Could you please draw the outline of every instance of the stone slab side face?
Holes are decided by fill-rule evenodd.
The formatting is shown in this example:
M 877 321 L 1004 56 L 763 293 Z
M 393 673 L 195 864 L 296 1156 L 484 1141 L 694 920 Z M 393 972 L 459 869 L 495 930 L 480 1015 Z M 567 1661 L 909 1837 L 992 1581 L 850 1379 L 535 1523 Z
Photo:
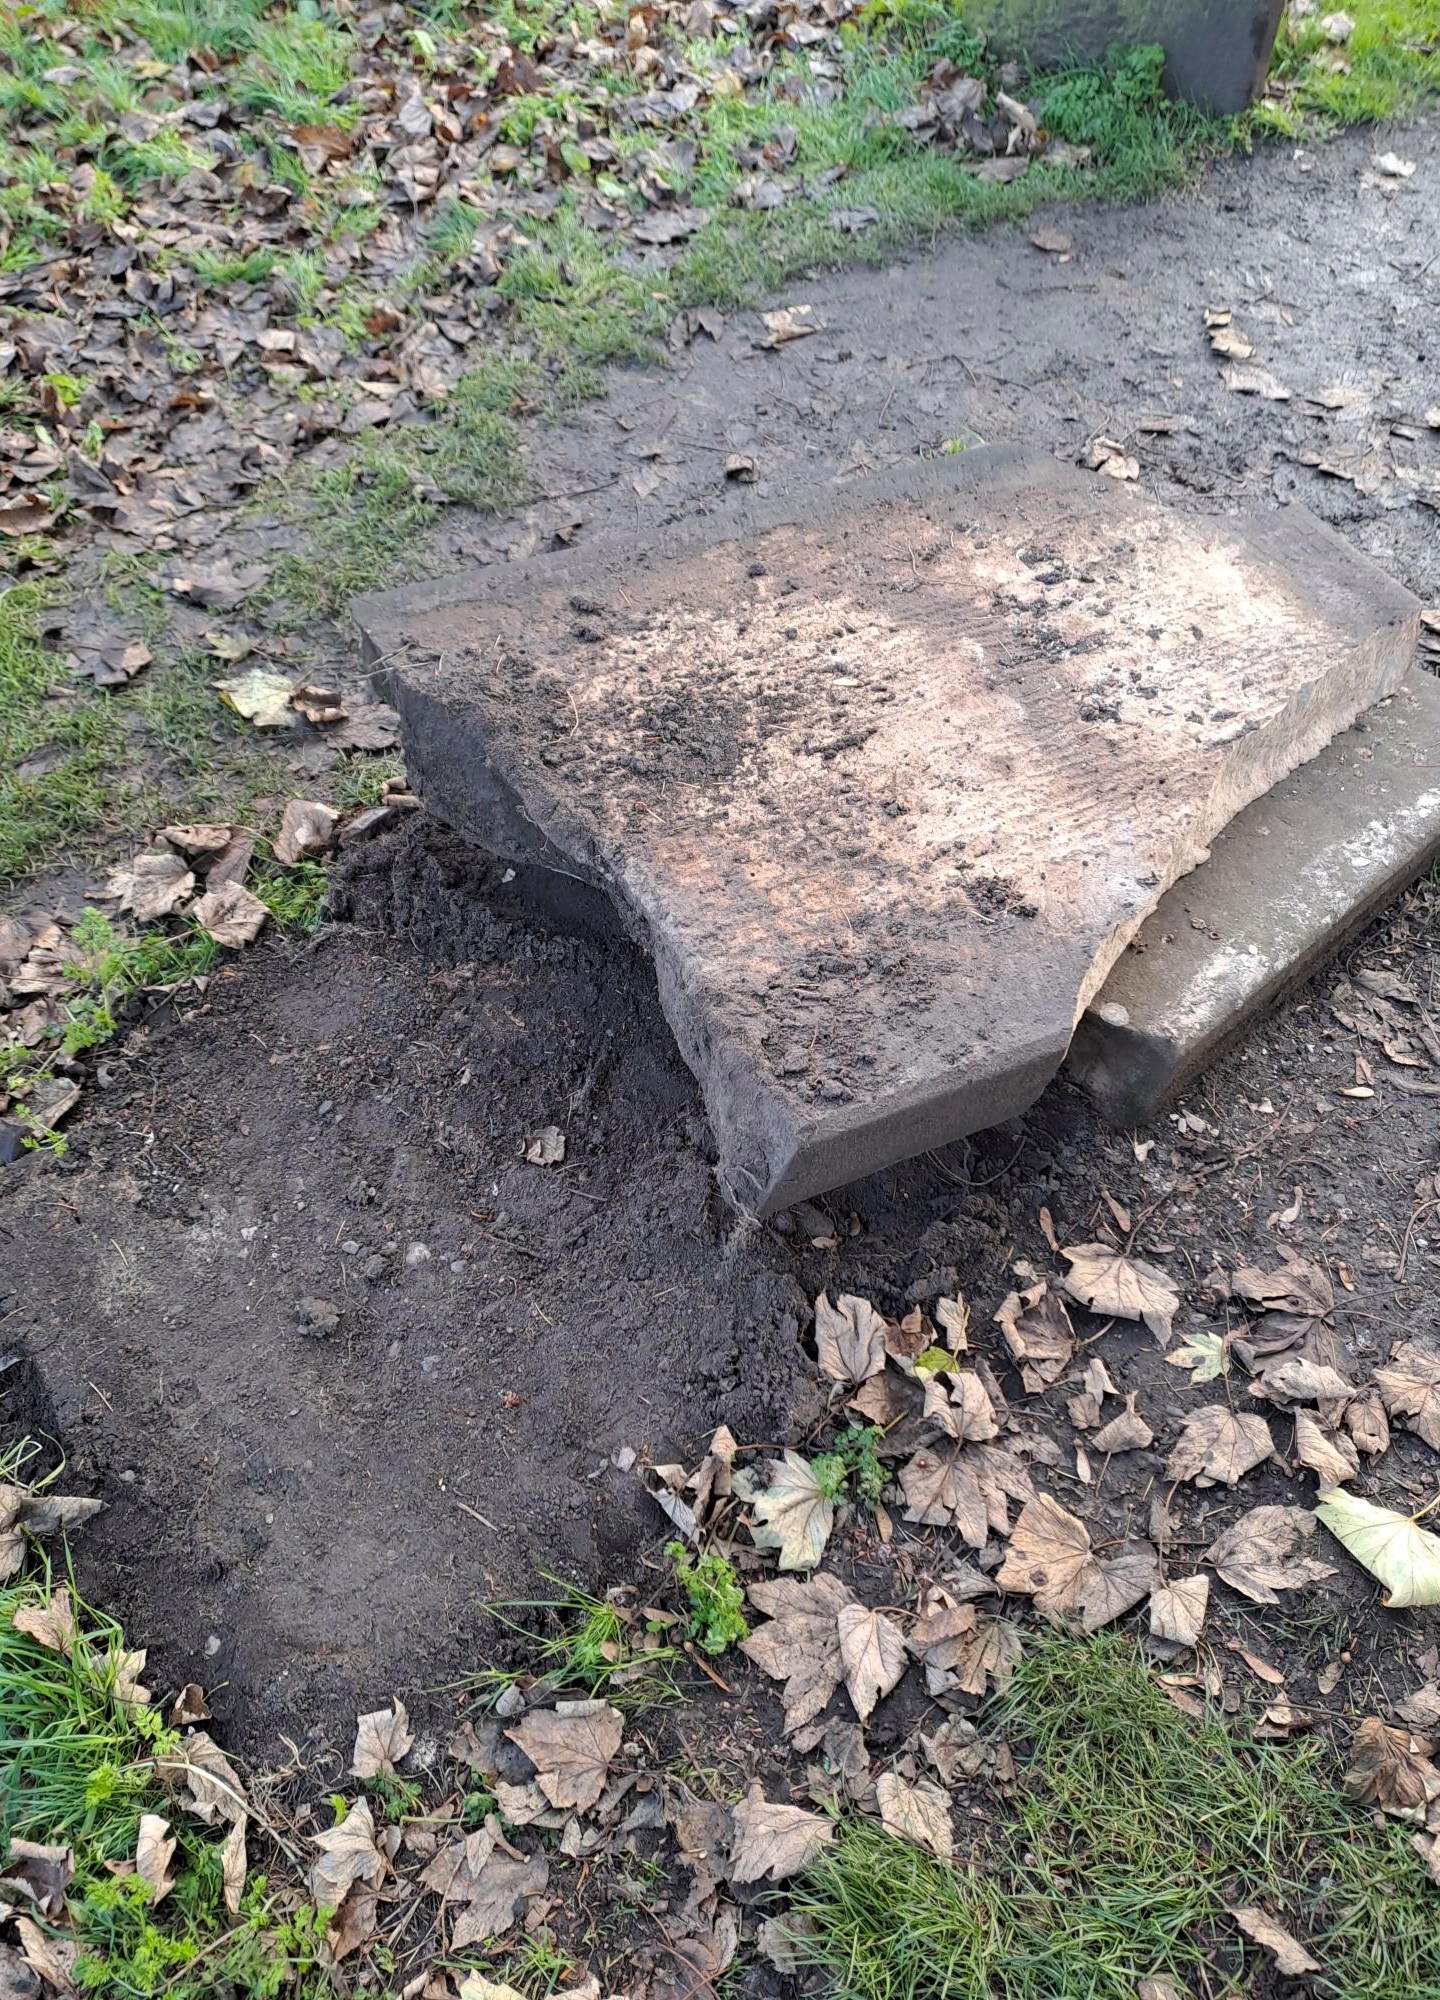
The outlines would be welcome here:
M 1032 1101 L 1060 1063 L 1078 1018 L 1149 911 L 1228 821 L 1402 680 L 1413 651 L 1418 606 L 1338 537 L 1296 508 L 1248 520 L 1172 517 L 1140 494 L 1031 452 L 993 447 L 891 478 L 799 492 L 782 506 L 738 506 L 645 549 L 576 551 L 358 602 L 354 611 L 373 657 L 388 656 L 412 781 L 434 813 L 494 853 L 567 873 L 604 890 L 654 960 L 662 1006 L 706 1096 L 728 1196 L 757 1215 L 1013 1115 Z
M 1232 821 L 1213 845 L 1210 859 L 1167 893 L 1112 971 L 1095 1004 L 1080 1020 L 1066 1068 L 1112 1122 L 1126 1129 L 1143 1125 L 1220 1052 L 1261 1008 L 1312 971 L 1440 857 L 1440 680 L 1418 670 L 1397 694 Z
M 1029 57 L 1040 66 L 1061 66 L 1067 59 L 1101 60 L 1111 46 L 1160 45 L 1166 52 L 1164 84 L 1176 95 L 1221 115 L 1237 114 L 1263 92 L 1284 0 L 970 0 L 963 17 L 982 29 L 999 53 Z

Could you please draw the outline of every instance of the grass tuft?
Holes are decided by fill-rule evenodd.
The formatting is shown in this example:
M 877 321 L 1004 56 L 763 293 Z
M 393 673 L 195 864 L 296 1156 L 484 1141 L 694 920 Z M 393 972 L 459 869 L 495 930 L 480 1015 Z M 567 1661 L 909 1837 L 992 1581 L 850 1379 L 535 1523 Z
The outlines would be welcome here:
M 1012 1820 L 952 1868 L 864 1822 L 853 1822 L 802 1884 L 793 1905 L 810 1927 L 798 1940 L 800 1955 L 824 1973 L 834 2000 L 1133 2000 L 1141 1980 L 1166 1976 L 1192 1991 L 1238 1992 L 1245 1958 L 1229 1909 L 1264 1902 L 1307 1943 L 1324 1968 L 1315 1991 L 1347 2000 L 1406 2000 L 1440 1991 L 1440 1935 L 1425 1874 L 1402 1826 L 1379 1828 L 1345 1804 L 1332 1754 L 1319 1737 L 1286 1747 L 1246 1743 L 1219 1717 L 1197 1725 L 1174 1708 L 1128 1637 L 1045 1642 L 1024 1661 L 992 1720 L 1031 1752 Z

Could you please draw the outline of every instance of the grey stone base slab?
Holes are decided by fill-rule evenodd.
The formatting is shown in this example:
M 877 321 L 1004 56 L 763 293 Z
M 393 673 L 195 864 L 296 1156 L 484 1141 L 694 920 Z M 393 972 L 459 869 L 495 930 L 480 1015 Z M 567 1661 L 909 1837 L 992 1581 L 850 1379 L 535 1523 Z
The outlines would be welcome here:
M 872 480 L 798 490 L 780 503 L 742 498 L 647 545 L 585 548 L 360 601 L 352 608 L 373 659 L 387 659 L 412 783 L 433 812 L 492 853 L 600 888 L 654 961 L 661 1005 L 707 1100 L 727 1196 L 760 1215 L 1021 1111 L 1058 1069 L 1080 1015 L 1163 892 L 1202 859 L 1224 824 L 1401 683 L 1413 656 L 1419 606 L 1346 542 L 1298 508 L 1216 518 L 1169 513 L 1142 493 L 1029 450 L 990 448 Z
M 1440 857 L 1440 678 L 1417 670 L 1398 693 L 1235 818 L 1214 843 L 1210 858 L 1169 891 L 1145 923 L 1078 1025 L 1066 1068 L 1112 1123 L 1138 1128 L 1212 1061 L 1265 1005 L 1309 974 Z

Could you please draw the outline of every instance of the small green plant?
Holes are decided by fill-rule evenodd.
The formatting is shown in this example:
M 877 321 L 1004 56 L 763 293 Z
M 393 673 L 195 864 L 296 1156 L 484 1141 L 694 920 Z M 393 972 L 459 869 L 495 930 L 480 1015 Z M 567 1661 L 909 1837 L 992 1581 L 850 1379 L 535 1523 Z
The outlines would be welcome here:
M 313 934 L 320 922 L 329 888 L 329 876 L 324 868 L 312 862 L 300 862 L 290 866 L 270 865 L 259 871 L 253 890 L 266 905 L 275 921 L 282 928 Z
M 491 1616 L 521 1638 L 532 1665 L 530 1670 L 484 1667 L 470 1683 L 494 1700 L 508 1687 L 538 1675 L 557 1690 L 582 1689 L 586 1695 L 639 1704 L 674 1698 L 676 1692 L 666 1669 L 680 1654 L 636 1627 L 634 1611 L 614 1594 L 600 1599 L 555 1577 L 546 1579 L 559 1585 L 560 1595 L 553 1599 L 504 1602 L 487 1606 Z M 553 1630 L 536 1633 L 512 1614 L 539 1615 Z
M 871 1511 L 879 1504 L 890 1476 L 877 1450 L 885 1434 L 879 1427 L 851 1424 L 838 1434 L 830 1451 L 818 1455 L 811 1463 L 818 1485 L 827 1498 L 838 1501 L 850 1494 Z
M 380 1804 L 387 1820 L 397 1822 L 417 1815 L 420 1811 L 423 1795 L 423 1786 L 419 1781 L 396 1772 L 380 1771 L 364 1781 L 365 1787 Z
M 674 1539 L 665 1545 L 665 1553 L 672 1561 L 689 1606 L 688 1636 L 702 1651 L 714 1657 L 746 1637 L 749 1627 L 744 1615 L 744 1592 L 731 1562 L 717 1549 L 709 1549 L 692 1560 L 682 1542 Z
M 506 1956 L 501 1969 L 504 1983 L 526 1996 L 526 2000 L 545 2000 L 556 1992 L 572 1970 L 572 1961 L 558 1948 L 551 1933 L 542 1929 L 527 1937 Z

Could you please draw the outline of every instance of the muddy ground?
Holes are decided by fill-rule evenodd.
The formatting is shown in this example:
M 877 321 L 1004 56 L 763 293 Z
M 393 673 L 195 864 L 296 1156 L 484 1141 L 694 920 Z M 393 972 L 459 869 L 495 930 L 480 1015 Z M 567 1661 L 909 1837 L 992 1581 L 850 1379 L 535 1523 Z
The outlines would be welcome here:
M 959 1289 L 971 1300 L 983 1352 L 1016 1255 L 1056 1270 L 1037 1218 L 1046 1205 L 1062 1243 L 1093 1237 L 1105 1190 L 1143 1219 L 1138 1245 L 1182 1283 L 1185 1325 L 1227 1323 L 1201 1282 L 1214 1264 L 1274 1263 L 1286 1246 L 1326 1264 L 1337 1280 L 1340 1365 L 1366 1376 L 1395 1340 L 1432 1331 L 1440 1261 L 1429 1237 L 1438 1107 L 1382 1061 L 1374 1098 L 1353 1100 L 1356 1043 L 1330 1016 L 1331 969 L 1261 1023 L 1186 1099 L 1202 1131 L 1160 1120 L 1144 1161 L 1061 1080 L 1023 1121 L 838 1192 L 822 1206 L 840 1243 L 810 1214 L 743 1229 L 718 1200 L 701 1101 L 661 1018 L 648 965 L 605 928 L 541 913 L 441 829 L 415 820 L 364 853 L 338 891 L 338 919 L 308 945 L 262 942 L 213 981 L 203 1009 L 132 1032 L 72 1121 L 63 1162 L 31 1161 L 0 1183 L 0 1316 L 30 1364 L 7 1373 L 6 1428 L 43 1427 L 69 1457 L 66 1485 L 112 1502 L 78 1547 L 81 1586 L 124 1618 L 161 1684 L 216 1684 L 227 1744 L 268 1759 L 289 1739 L 347 1741 L 354 1711 L 400 1692 L 423 1715 L 495 1644 L 486 1601 L 535 1595 L 539 1570 L 593 1584 L 634 1579 L 665 1523 L 611 1459 L 620 1448 L 692 1458 L 720 1420 L 748 1445 L 806 1437 L 821 1411 L 803 1340 L 818 1289 L 864 1293 L 890 1314 Z M 1393 438 L 1388 422 L 1438 403 L 1440 123 L 1224 165 L 1190 196 L 1138 210 L 1057 214 L 1074 252 L 1066 263 L 1012 231 L 954 242 L 898 268 L 793 286 L 826 331 L 761 355 L 746 317 L 680 350 L 669 373 L 617 376 L 613 398 L 536 443 L 547 499 L 506 524 L 450 517 L 442 532 L 457 563 L 532 552 L 561 532 L 638 534 L 697 507 L 726 508 L 725 456 L 749 452 L 765 485 L 862 473 L 962 436 L 1036 441 L 1072 457 L 1098 432 L 1126 441 L 1158 495 L 1184 507 L 1311 505 L 1428 602 L 1440 601 L 1440 527 L 1403 484 L 1404 468 L 1440 471 L 1440 431 Z M 1382 1614 L 1372 1582 L 1339 1555 L 1337 1577 L 1263 1621 L 1264 1645 L 1305 1693 L 1318 1667 L 1351 1650 L 1345 1705 L 1363 1703 L 1369 1674 L 1413 1686 L 1434 1618 Z M 1153 1452 L 1126 1453 L 1087 1491 L 1059 1464 L 1046 1482 L 1103 1537 L 1144 1530 L 1179 1414 L 1196 1396 L 1138 1329 L 1112 1329 L 1104 1353 L 1158 1433 Z M 1350 956 L 1434 992 L 1440 921 L 1428 890 L 1369 931 Z M 1292 401 L 1228 394 L 1202 338 L 1202 307 L 1230 304 Z M 1281 1466 L 1250 1476 L 1240 1496 L 1186 1492 L 1179 1516 L 1198 1543 L 1241 1506 L 1312 1493 Z M 1381 455 L 1369 495 L 1296 461 L 1360 437 Z M 1385 1463 L 1386 1499 L 1430 1497 L 1429 1452 L 1399 1433 Z M 924 1566 L 931 1535 L 902 1526 L 873 1562 Z M 526 1136 L 552 1123 L 568 1135 L 563 1166 L 526 1163 Z M 1370 154 L 1392 143 L 1418 170 L 1398 183 L 1368 173 Z M 1070 1450 L 1061 1388 L 1026 1406 Z M 1300 397 L 1338 381 L 1369 400 L 1326 414 Z M 1236 1599 L 1225 1614 L 1236 1631 L 1263 1628 Z

